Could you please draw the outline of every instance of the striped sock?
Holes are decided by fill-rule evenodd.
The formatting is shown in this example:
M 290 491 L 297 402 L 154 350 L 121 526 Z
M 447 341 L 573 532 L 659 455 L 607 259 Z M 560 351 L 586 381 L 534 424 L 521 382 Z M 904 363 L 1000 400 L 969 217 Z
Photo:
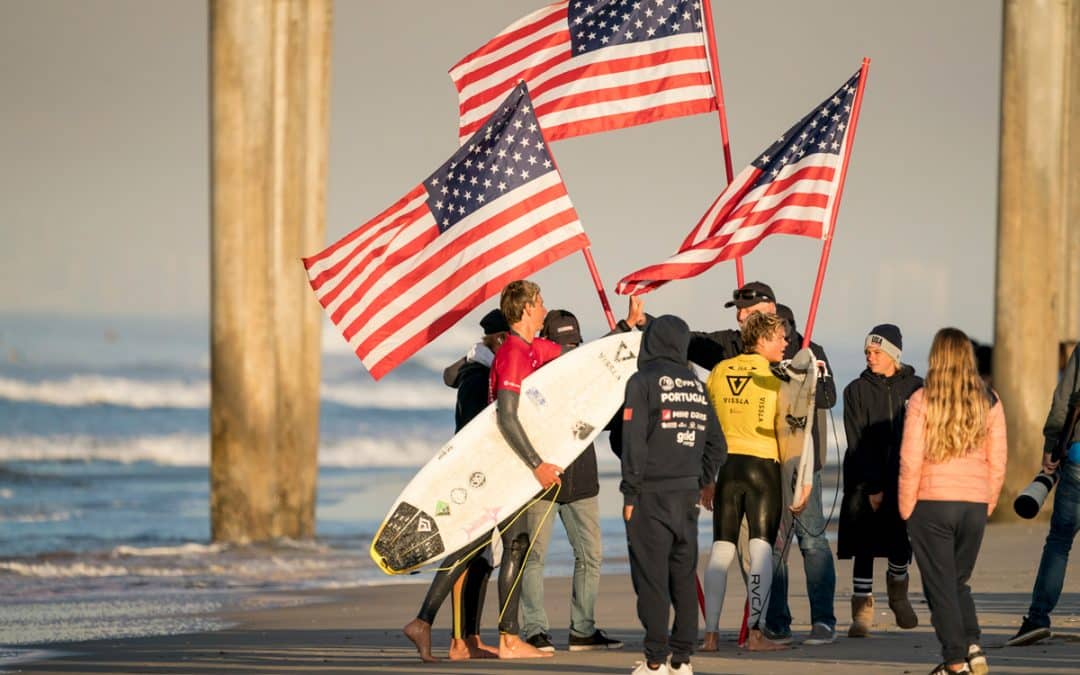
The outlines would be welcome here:
M 895 579 L 902 580 L 908 577 L 908 564 L 898 565 L 890 561 L 888 564 L 888 575 Z
M 853 595 L 858 596 L 871 596 L 872 592 L 873 578 L 865 578 L 853 577 Z

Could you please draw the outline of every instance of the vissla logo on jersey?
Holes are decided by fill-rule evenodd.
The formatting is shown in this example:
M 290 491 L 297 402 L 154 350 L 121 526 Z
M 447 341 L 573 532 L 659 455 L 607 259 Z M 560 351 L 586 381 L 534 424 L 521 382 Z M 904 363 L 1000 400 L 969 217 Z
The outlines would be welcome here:
M 726 378 L 729 388 L 729 389 L 734 396 L 740 396 L 751 378 L 750 376 L 745 376 L 727 375 Z
M 672 390 L 675 386 L 674 380 L 670 377 L 665 375 L 665 376 L 660 377 L 658 383 L 661 390 L 667 392 Z

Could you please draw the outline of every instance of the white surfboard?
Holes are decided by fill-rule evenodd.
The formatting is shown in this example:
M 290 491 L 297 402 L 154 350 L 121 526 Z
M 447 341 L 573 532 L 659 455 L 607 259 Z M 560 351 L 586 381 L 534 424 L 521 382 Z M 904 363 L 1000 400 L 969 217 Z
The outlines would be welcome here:
M 507 445 L 496 425 L 494 403 L 468 423 L 422 467 L 391 506 L 372 543 L 370 553 L 373 560 L 387 574 L 404 574 L 459 550 L 524 507 L 542 489 L 527 464 Z M 609 336 L 584 344 L 549 363 L 523 380 L 518 416 L 531 442 L 544 460 L 565 468 L 593 441 L 624 401 L 626 380 L 635 372 L 642 333 L 634 331 Z
M 786 555 L 789 547 L 787 543 L 793 533 L 794 519 L 790 507 L 794 504 L 802 501 L 812 487 L 814 470 L 813 432 L 816 415 L 816 396 L 817 374 L 816 358 L 808 347 L 799 351 L 783 368 L 790 379 L 782 383 L 779 391 L 777 433 L 780 451 L 783 504 L 780 527 L 774 549 L 776 553 Z

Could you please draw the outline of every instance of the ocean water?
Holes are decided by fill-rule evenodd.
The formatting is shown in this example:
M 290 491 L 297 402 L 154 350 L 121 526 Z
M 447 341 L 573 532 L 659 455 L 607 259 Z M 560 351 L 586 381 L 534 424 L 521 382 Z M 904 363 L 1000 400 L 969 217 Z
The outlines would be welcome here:
M 0 614 L 0 647 L 87 639 L 187 632 L 222 627 L 214 615 L 221 609 L 292 601 L 282 591 L 405 582 L 427 583 L 432 573 L 387 578 L 368 559 L 369 542 L 390 504 L 419 467 L 452 435 L 454 392 L 442 383 L 442 369 L 466 351 L 473 338 L 467 328 L 455 329 L 379 382 L 374 382 L 332 329 L 324 330 L 316 539 L 241 546 L 214 544 L 209 541 L 208 326 L 202 321 L 0 316 L 0 597 L 5 597 L 5 611 Z M 628 572 L 616 460 L 602 437 L 598 442 L 601 473 L 601 517 L 606 573 Z M 570 575 L 573 567 L 572 551 L 556 525 L 546 567 L 547 575 Z M 702 544 L 707 546 L 711 520 L 703 513 Z
M 367 557 L 371 538 L 392 501 L 418 468 L 452 435 L 454 392 L 443 384 L 441 370 L 465 352 L 473 337 L 465 332 L 449 334 L 376 384 L 335 333 L 325 330 L 316 537 L 313 541 L 282 541 L 246 547 L 209 543 L 208 328 L 199 321 L 0 316 L 0 597 L 5 597 L 5 611 L 0 614 L 0 646 L 203 630 L 218 625 L 211 616 L 220 609 L 267 601 L 268 592 L 407 581 L 427 583 L 430 572 L 403 578 L 384 576 Z M 605 457 L 604 538 L 613 570 L 627 569 L 617 493 L 617 463 Z M 548 573 L 570 574 L 573 556 L 564 538 L 553 538 Z

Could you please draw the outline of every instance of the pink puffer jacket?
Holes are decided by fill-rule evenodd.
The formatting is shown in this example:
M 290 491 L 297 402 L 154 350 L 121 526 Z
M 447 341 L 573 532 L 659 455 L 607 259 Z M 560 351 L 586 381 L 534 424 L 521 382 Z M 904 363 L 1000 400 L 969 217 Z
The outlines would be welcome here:
M 908 403 L 901 446 L 898 496 L 900 516 L 909 519 L 917 501 L 962 501 L 988 504 L 988 516 L 994 510 L 1004 481 L 1007 456 L 1006 427 L 1002 405 L 999 399 L 990 409 L 988 417 L 988 433 L 981 447 L 973 449 L 961 457 L 942 463 L 925 462 L 925 393 L 921 388 L 911 396 Z

